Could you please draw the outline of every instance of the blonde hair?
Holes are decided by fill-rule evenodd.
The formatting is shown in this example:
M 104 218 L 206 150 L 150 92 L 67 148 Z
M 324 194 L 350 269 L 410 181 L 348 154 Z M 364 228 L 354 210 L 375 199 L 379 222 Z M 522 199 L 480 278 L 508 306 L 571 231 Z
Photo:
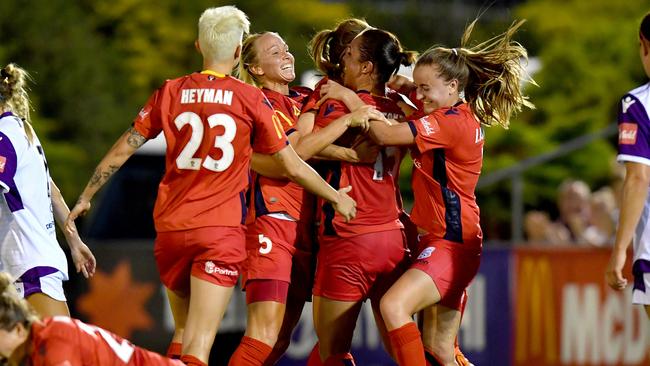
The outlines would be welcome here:
M 534 81 L 525 73 L 524 64 L 528 59 L 526 49 L 520 44 L 512 40 L 513 35 L 526 20 L 515 22 L 502 34 L 472 47 L 468 46 L 471 33 L 477 21 L 475 20 L 466 29 L 462 37 L 460 48 L 453 48 L 435 47 L 423 53 L 416 63 L 416 67 L 423 65 L 435 65 L 439 73 L 448 81 L 455 79 L 459 82 L 458 91 L 464 91 L 465 98 L 481 123 L 490 126 L 497 125 L 508 129 L 512 114 L 521 110 L 523 106 L 531 108 L 535 107 L 522 92 L 521 81 L 527 81 L 535 85 Z
M 242 48 L 239 65 L 238 64 L 237 74 L 238 78 L 248 84 L 258 87 L 262 87 L 262 82 L 257 75 L 250 72 L 250 67 L 258 63 L 258 57 L 255 47 L 255 42 L 262 36 L 268 33 L 277 34 L 272 32 L 262 32 L 249 35 L 244 40 L 242 44 Z
M 34 322 L 40 318 L 31 307 L 26 300 L 22 299 L 15 289 L 13 278 L 6 272 L 0 272 L 0 329 L 7 331 L 12 330 L 17 324 L 22 323 L 27 329 Z
M 313 37 L 309 44 L 309 53 L 317 69 L 329 77 L 336 80 L 340 80 L 341 74 L 340 62 L 344 51 L 348 45 L 358 34 L 367 29 L 373 28 L 368 23 L 361 19 L 351 18 L 338 23 L 334 30 L 325 29 L 319 32 Z
M 11 63 L 0 70 L 0 108 L 11 111 L 23 120 L 25 132 L 30 143 L 33 142 L 35 134 L 30 122 L 30 113 L 31 105 L 28 94 L 27 82 L 30 78 L 29 73 L 14 63 Z
M 203 57 L 212 61 L 224 61 L 230 59 L 234 54 L 236 49 L 240 44 L 244 34 L 249 32 L 250 23 L 245 13 L 233 6 L 224 6 L 206 9 L 202 14 L 198 23 L 198 40 Z

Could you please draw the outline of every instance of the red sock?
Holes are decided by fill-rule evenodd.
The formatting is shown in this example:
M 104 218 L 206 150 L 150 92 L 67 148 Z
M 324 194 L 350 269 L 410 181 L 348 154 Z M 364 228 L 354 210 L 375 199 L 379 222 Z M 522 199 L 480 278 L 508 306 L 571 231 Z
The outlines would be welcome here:
M 176 342 L 171 342 L 167 350 L 166 355 L 168 358 L 175 359 L 180 359 L 180 358 L 182 354 L 182 343 Z
M 395 356 L 399 365 L 402 366 L 421 366 L 426 364 L 424 353 L 424 349 L 418 328 L 414 322 L 410 322 L 401 327 L 389 332 L 389 339 Z
M 273 350 L 269 345 L 250 337 L 244 336 L 235 352 L 231 357 L 228 366 L 262 366 L 267 358 Z
M 307 360 L 306 366 L 322 366 L 323 364 L 320 358 L 319 349 L 319 343 L 316 343 L 313 348 Z
M 189 366 L 209 366 L 194 356 L 190 355 L 182 355 L 180 359 L 182 362 Z
M 329 356 L 322 366 L 356 366 L 353 358 L 351 353 L 340 353 L 342 354 L 337 354 Z

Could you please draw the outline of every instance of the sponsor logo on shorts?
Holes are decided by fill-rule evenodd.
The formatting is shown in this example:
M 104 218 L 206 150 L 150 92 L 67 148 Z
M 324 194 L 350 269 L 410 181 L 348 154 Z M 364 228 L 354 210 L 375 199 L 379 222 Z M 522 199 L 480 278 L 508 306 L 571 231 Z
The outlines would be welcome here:
M 209 274 L 217 274 L 231 276 L 237 276 L 239 275 L 238 271 L 235 270 L 235 271 L 219 267 L 216 265 L 211 261 L 207 261 L 205 264 L 205 272 Z
M 417 258 L 417 260 L 421 260 L 430 257 L 433 252 L 435 251 L 435 248 L 433 247 L 428 247 L 424 249 Z

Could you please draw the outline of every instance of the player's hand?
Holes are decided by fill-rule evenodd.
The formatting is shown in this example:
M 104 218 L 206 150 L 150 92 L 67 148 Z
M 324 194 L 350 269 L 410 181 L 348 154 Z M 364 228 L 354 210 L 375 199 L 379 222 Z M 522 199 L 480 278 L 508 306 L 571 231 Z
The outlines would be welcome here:
M 626 251 L 618 251 L 614 250 L 611 255 L 610 260 L 607 267 L 605 276 L 608 284 L 612 289 L 617 290 L 623 290 L 627 285 L 627 279 L 624 278 L 622 272 L 626 259 Z
M 332 80 L 328 80 L 328 82 L 322 85 L 320 89 L 320 95 L 321 97 L 316 106 L 318 107 L 328 99 L 333 99 L 343 101 L 346 97 L 346 96 L 350 97 L 357 94 L 355 92 L 340 84 Z
M 74 237 L 68 240 L 68 244 L 70 248 L 72 257 L 77 273 L 82 273 L 85 278 L 89 278 L 93 276 L 95 272 L 96 266 L 96 260 L 92 252 L 84 242 L 80 238 L 77 234 Z
M 351 197 L 346 194 L 352 190 L 352 186 L 349 186 L 342 188 L 338 190 L 338 198 L 337 202 L 333 203 L 333 206 L 336 211 L 344 217 L 346 222 L 348 222 L 353 219 L 356 215 L 356 203 Z
M 395 74 L 391 76 L 386 85 L 388 87 L 391 89 L 399 92 L 400 91 L 404 88 L 406 87 L 410 89 L 414 88 L 415 86 L 412 80 L 411 80 L 403 75 Z
M 370 126 L 368 121 L 384 118 L 383 114 L 377 110 L 372 106 L 368 105 L 364 105 L 358 109 L 348 115 L 348 127 L 357 127 L 361 128 L 366 132 L 368 131 Z
M 69 234 L 73 234 L 77 232 L 74 222 L 78 217 L 86 214 L 89 210 L 91 206 L 90 202 L 80 198 L 70 212 L 65 222 L 65 229 Z
M 371 139 L 365 138 L 355 145 L 351 147 L 356 153 L 359 163 L 373 163 L 376 161 L 377 157 L 381 150 L 381 147 L 373 142 Z

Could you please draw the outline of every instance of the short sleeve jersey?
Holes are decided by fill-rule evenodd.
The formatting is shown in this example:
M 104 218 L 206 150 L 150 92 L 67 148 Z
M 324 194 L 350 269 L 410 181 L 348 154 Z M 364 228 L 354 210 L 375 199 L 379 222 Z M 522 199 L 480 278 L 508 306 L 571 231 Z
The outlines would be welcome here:
M 480 125 L 467 103 L 460 103 L 452 107 L 439 109 L 424 117 L 408 122 L 415 137 L 415 146 L 412 150 L 413 166 L 412 185 L 415 200 L 411 215 L 412 220 L 416 225 L 439 238 L 455 242 L 481 246 L 482 240 L 482 233 L 479 222 L 479 210 L 474 193 L 479 177 L 482 165 L 484 134 Z
M 369 233 L 403 228 L 398 218 L 400 211 L 396 193 L 396 177 L 394 173 L 401 162 L 400 149 L 389 147 L 381 150 L 375 162 L 368 164 L 341 162 L 332 165 L 331 170 L 328 174 L 328 182 L 336 189 L 347 186 L 352 186 L 352 190 L 348 193 L 357 203 L 356 209 L 357 213 L 354 219 L 348 223 L 336 212 L 328 202 L 323 205 L 322 224 L 323 235 L 337 235 L 343 237 L 349 237 Z M 342 102 L 335 100 L 329 100 L 322 104 L 315 119 L 315 128 L 322 128 L 350 111 Z M 362 91 L 357 94 L 366 104 L 374 106 L 388 118 L 395 119 L 400 119 L 404 117 L 403 113 L 394 101 L 385 97 L 374 96 L 367 92 Z M 344 146 L 359 138 L 358 131 L 348 130 L 336 143 Z
M 9 112 L 0 115 L 0 192 L 3 196 L 0 203 L 0 270 L 8 272 L 16 279 L 28 270 L 37 267 L 52 267 L 62 272 L 67 280 L 67 264 L 65 255 L 57 241 L 52 207 L 49 172 L 43 149 L 35 134 L 31 143 L 25 131 L 23 121 Z
M 302 113 L 317 110 L 316 104 L 321 98 L 320 94 L 322 85 L 327 83 L 329 79 L 328 77 L 323 77 L 314 87 L 314 89 L 305 99 L 302 103 Z
M 78 320 L 62 316 L 57 316 L 32 324 L 32 351 L 27 364 L 31 366 L 84 366 L 91 365 L 114 366 L 183 366 L 181 361 L 169 359 L 157 354 L 135 346 L 126 340 L 101 328 L 84 323 Z
M 285 179 L 274 179 L 266 177 L 253 173 L 254 180 L 253 189 L 254 194 L 253 201 L 254 205 L 255 217 L 272 213 L 283 213 L 287 214 L 296 220 L 300 220 L 303 202 L 304 189 L 296 183 Z M 269 89 L 261 89 L 273 107 L 275 115 L 274 118 L 275 123 L 281 126 L 287 136 L 295 132 L 295 127 L 301 112 L 302 102 L 311 90 L 301 89 L 291 89 L 288 96 Z
M 634 162 L 650 166 L 650 118 L 648 114 L 650 110 L 650 82 L 629 92 L 620 100 L 618 123 L 618 152 L 617 161 L 622 162 Z M 637 225 L 633 242 L 634 250 L 634 261 L 639 259 L 650 260 L 650 191 L 639 221 Z
M 134 128 L 146 138 L 154 138 L 162 131 L 167 142 L 165 174 L 160 184 L 154 211 L 154 222 L 158 232 L 185 230 L 210 226 L 237 226 L 245 223 L 246 211 L 245 191 L 249 185 L 250 160 L 253 151 L 265 154 L 274 154 L 289 144 L 281 127 L 273 123 L 274 113 L 272 106 L 260 90 L 231 77 L 211 72 L 201 72 L 168 81 L 154 93 L 134 121 Z

